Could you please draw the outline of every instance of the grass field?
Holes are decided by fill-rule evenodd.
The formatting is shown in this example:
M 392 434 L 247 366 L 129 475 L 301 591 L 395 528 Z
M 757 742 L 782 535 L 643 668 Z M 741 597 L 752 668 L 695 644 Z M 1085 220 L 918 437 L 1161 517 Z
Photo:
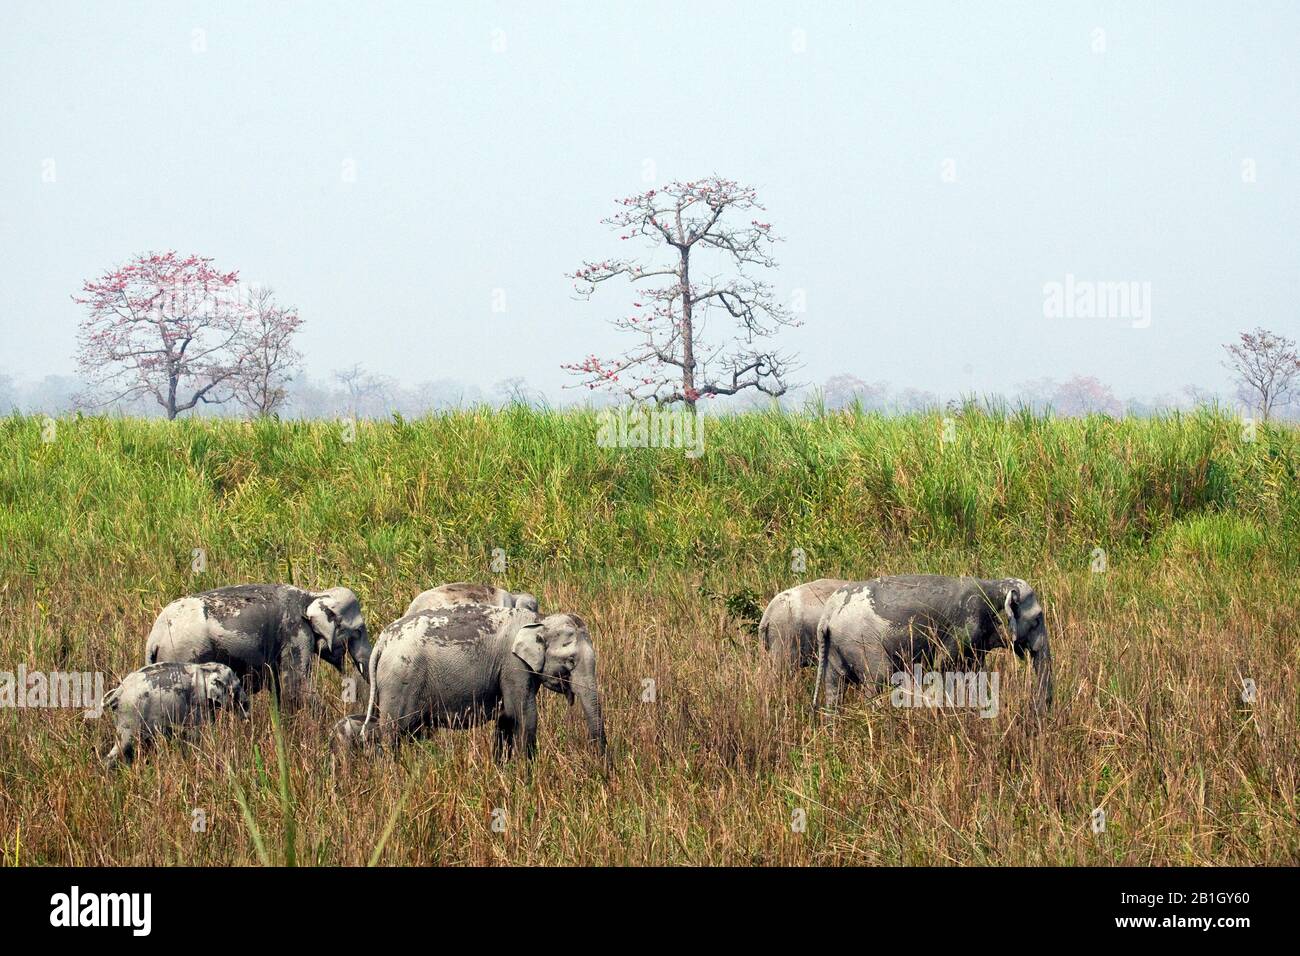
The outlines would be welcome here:
M 1238 421 L 1212 412 L 1148 421 L 961 414 L 944 443 L 940 417 L 758 413 L 708 421 L 701 459 L 674 450 L 597 448 L 595 414 L 511 409 L 359 425 L 351 443 L 336 423 L 60 419 L 52 434 L 39 418 L 0 417 L 0 669 L 103 671 L 110 685 L 141 663 L 146 633 L 161 607 L 177 596 L 226 584 L 261 580 L 355 589 L 375 636 L 421 589 L 450 580 L 488 580 L 536 592 L 544 610 L 575 610 L 589 621 L 598 654 L 611 754 L 607 768 L 584 747 L 581 713 L 544 693 L 536 761 L 493 764 L 489 729 L 448 733 L 341 768 L 329 757 L 327 728 L 347 711 L 335 671 L 316 671 L 317 705 L 290 715 L 277 735 L 266 694 L 257 695 L 250 724 L 220 723 L 191 747 L 167 747 L 122 773 L 99 768 L 110 727 L 71 710 L 0 709 L 0 857 L 8 864 L 673 864 L 1290 864 L 1300 863 L 1298 705 L 1300 665 L 1300 436 L 1294 428 L 1263 425 L 1248 442 Z M 815 576 L 858 578 L 906 571 L 1023 576 L 1036 586 L 1047 610 L 1056 666 L 1056 707 L 1038 733 L 1027 725 L 1028 669 L 1006 651 L 991 658 L 1002 671 L 1003 708 L 992 720 L 970 712 L 905 710 L 853 693 L 838 718 L 810 718 L 811 671 L 786 680 L 772 670 L 748 628 L 775 591 Z M 488 570 L 496 547 L 509 557 L 505 574 Z M 806 552 L 807 571 L 791 571 L 792 549 Z M 206 572 L 192 572 L 193 549 L 206 551 Z M 1253 704 L 1241 698 L 1245 678 L 1258 687 Z M 1091 827 L 1094 808 L 1105 809 L 1104 833 Z

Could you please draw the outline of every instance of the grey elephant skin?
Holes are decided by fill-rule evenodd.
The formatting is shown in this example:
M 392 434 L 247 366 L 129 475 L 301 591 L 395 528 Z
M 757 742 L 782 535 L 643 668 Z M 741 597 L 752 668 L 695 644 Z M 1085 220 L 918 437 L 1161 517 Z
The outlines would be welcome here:
M 528 592 L 512 592 L 496 586 L 464 582 L 457 582 L 439 586 L 420 593 L 409 605 L 404 616 L 414 614 L 420 611 L 451 607 L 468 604 L 477 604 L 509 608 L 520 608 L 539 613 L 537 598 Z
M 792 671 L 799 667 L 813 666 L 817 661 L 816 644 L 816 630 L 827 601 L 836 590 L 851 582 L 841 579 L 819 579 L 780 592 L 770 602 L 761 618 L 758 630 L 761 642 L 776 665 L 781 669 Z
M 528 609 L 459 604 L 450 608 L 420 611 L 388 625 L 376 642 L 371 661 L 371 686 L 365 721 L 359 736 L 365 742 L 397 740 L 402 735 L 419 735 L 440 727 L 464 728 L 495 719 L 494 753 L 498 758 L 510 756 L 517 746 L 529 757 L 534 753 L 537 727 L 537 692 L 543 686 L 582 704 L 590 738 L 603 755 L 606 741 L 596 678 L 596 657 L 587 627 L 578 615 L 559 613 L 541 619 Z M 340 724 L 339 732 L 356 737 L 355 728 Z
M 304 698 L 314 659 L 318 656 L 343 673 L 348 657 L 363 680 L 368 675 L 371 646 L 357 595 L 343 586 L 315 592 L 284 584 L 250 584 L 219 588 L 172 602 L 161 612 L 148 638 L 145 662 L 215 662 L 230 665 L 250 693 L 262 688 L 268 673 L 282 706 L 293 707 Z
M 894 674 L 920 663 L 941 666 L 974 664 L 979 669 L 987 652 L 1009 644 L 1018 656 L 1031 658 L 1035 673 L 1034 712 L 1040 715 L 1050 707 L 1053 695 L 1051 648 L 1042 608 L 1033 589 L 1024 580 L 1011 578 L 994 580 L 930 575 L 902 575 L 849 584 L 837 590 L 828 600 L 817 628 L 818 669 L 813 698 L 814 710 L 824 687 L 826 708 L 838 708 L 845 684 L 882 684 Z
M 137 751 L 152 744 L 157 740 L 190 733 L 201 724 L 211 721 L 219 709 L 233 709 L 246 719 L 248 714 L 248 698 L 240 680 L 229 666 L 215 663 L 195 664 L 167 662 L 148 665 L 127 675 L 118 686 L 103 696 L 103 707 L 114 719 L 117 741 L 104 759 L 107 766 L 129 763 L 135 758 Z

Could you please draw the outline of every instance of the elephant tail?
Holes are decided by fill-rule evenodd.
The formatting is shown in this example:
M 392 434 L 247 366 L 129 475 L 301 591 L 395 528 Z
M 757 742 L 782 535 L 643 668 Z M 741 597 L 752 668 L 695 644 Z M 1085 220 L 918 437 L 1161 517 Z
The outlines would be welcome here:
M 368 675 L 369 693 L 365 716 L 360 735 L 361 740 L 365 741 L 372 721 L 377 715 L 377 684 L 376 680 L 377 668 L 384 644 L 382 636 L 374 645 L 369 660 Z
M 821 691 L 827 670 L 830 643 L 827 616 L 825 611 L 818 622 L 816 632 L 817 667 L 812 700 L 812 710 L 814 715 L 816 714 Z
M 167 608 L 159 616 L 149 634 L 146 647 L 146 664 L 153 664 L 158 662 L 162 643 L 170 634 L 170 621 Z

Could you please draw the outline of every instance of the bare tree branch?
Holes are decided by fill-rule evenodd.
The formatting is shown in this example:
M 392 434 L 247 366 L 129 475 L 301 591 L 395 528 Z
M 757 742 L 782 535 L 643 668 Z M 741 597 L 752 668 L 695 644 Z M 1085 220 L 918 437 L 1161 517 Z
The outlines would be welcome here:
M 1229 356 L 1223 364 L 1236 374 L 1244 400 L 1260 413 L 1261 419 L 1268 420 L 1277 409 L 1292 404 L 1300 395 L 1300 357 L 1297 353 L 1295 341 L 1257 327 L 1253 332 L 1241 332 L 1238 342 L 1222 346 Z
M 587 261 L 572 275 L 579 298 L 588 299 L 597 285 L 622 277 L 634 288 L 633 312 L 612 320 L 613 326 L 632 333 L 641 341 L 617 358 L 606 360 L 593 355 L 563 367 L 583 378 L 579 385 L 620 391 L 632 398 L 666 404 L 681 401 L 693 408 L 701 397 L 735 394 L 748 388 L 779 396 L 789 388 L 790 358 L 775 351 L 755 349 L 756 340 L 775 335 L 783 327 L 801 325 L 775 298 L 769 285 L 746 275 L 746 267 L 775 268 L 771 250 L 776 240 L 769 224 L 751 216 L 762 208 L 753 189 L 715 176 L 696 181 L 676 183 L 617 201 L 623 210 L 603 221 L 620 231 L 620 241 L 649 240 L 656 249 L 672 249 L 669 264 L 645 264 L 633 258 Z M 724 255 L 736 273 L 712 278 L 698 285 L 692 280 L 693 255 L 701 249 Z M 711 314 L 728 319 L 735 331 L 719 345 L 710 345 L 703 336 Z M 654 286 L 641 284 L 650 277 L 672 277 L 670 284 Z M 747 225 L 732 222 L 750 212 Z

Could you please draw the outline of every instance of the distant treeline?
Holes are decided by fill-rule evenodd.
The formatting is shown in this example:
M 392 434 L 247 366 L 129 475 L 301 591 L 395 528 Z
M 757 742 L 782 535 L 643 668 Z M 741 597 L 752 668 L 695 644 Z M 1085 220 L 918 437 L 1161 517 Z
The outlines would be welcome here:
M 852 375 L 834 375 L 821 384 L 793 390 L 779 401 L 759 394 L 717 399 L 700 405 L 706 411 L 733 412 L 769 407 L 775 402 L 787 410 L 799 410 L 810 405 L 834 411 L 859 406 L 863 411 L 899 414 L 958 408 L 972 401 L 986 408 L 1012 410 L 1021 408 L 1068 417 L 1090 414 L 1145 417 L 1209 405 L 1243 412 L 1249 406 L 1240 395 L 1223 395 L 1192 386 L 1149 397 L 1119 398 L 1112 389 L 1091 376 L 1077 376 L 1061 382 L 1047 378 L 1019 384 L 1013 394 L 944 394 L 881 382 L 868 383 Z M 440 379 L 409 386 L 353 367 L 324 378 L 301 376 L 291 382 L 281 418 L 328 419 L 353 416 L 363 419 L 382 419 L 397 414 L 407 418 L 455 409 L 520 404 L 536 407 L 604 407 L 621 403 L 617 396 L 580 389 L 563 391 L 559 396 L 545 394 L 518 377 L 485 388 L 453 379 Z M 16 411 L 28 414 L 66 414 L 77 410 L 84 385 L 75 375 L 48 375 L 36 381 L 20 381 L 0 371 L 0 414 Z M 157 417 L 163 411 L 151 397 L 145 396 L 86 411 L 140 417 Z M 199 407 L 187 414 L 203 417 L 247 417 L 248 412 L 235 403 Z M 1294 420 L 1300 416 L 1300 406 L 1281 409 L 1278 417 Z

